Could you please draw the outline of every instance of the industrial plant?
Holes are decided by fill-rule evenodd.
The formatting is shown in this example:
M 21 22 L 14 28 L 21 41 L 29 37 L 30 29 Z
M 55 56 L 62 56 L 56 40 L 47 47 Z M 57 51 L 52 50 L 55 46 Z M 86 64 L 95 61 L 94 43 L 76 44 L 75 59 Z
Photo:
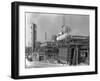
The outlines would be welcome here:
M 37 41 L 37 30 L 38 32 L 37 27 L 38 27 L 34 22 L 31 27 L 32 32 L 31 33 L 32 38 L 31 41 L 31 46 L 27 46 L 25 47 L 25 51 L 26 67 L 25 65 L 26 69 L 28 67 L 44 67 L 61 66 L 76 66 L 85 65 L 89 65 L 89 53 L 90 55 L 89 50 L 89 36 L 72 35 L 70 35 L 70 33 L 72 29 L 69 27 L 64 24 L 66 23 L 63 23 L 62 27 L 61 25 L 61 29 L 59 33 L 55 35 L 52 35 L 51 37 L 51 41 L 48 41 L 46 40 L 48 36 L 46 31 L 44 35 L 45 39 L 45 42 L 41 42 Z

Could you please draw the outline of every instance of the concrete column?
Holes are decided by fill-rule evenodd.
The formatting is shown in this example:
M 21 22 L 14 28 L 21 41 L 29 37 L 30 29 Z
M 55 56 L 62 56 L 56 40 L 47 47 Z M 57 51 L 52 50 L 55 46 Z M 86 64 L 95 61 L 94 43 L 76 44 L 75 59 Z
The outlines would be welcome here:
M 77 65 L 78 65 L 78 48 L 76 44 L 75 48 L 73 58 L 72 64 Z
M 76 47 L 76 65 L 78 65 L 78 54 L 79 50 L 77 46 Z

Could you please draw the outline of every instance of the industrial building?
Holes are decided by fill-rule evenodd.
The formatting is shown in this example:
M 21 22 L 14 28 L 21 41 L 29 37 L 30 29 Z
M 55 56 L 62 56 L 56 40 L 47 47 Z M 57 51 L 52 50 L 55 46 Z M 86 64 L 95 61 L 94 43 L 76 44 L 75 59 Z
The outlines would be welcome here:
M 37 41 L 37 28 L 36 24 L 33 24 L 32 29 L 32 46 L 30 47 L 26 47 L 25 51 L 26 55 L 26 58 L 30 61 L 37 61 L 45 63 L 59 64 L 70 65 L 78 65 L 82 64 L 89 65 L 89 36 L 83 36 L 69 35 L 69 32 L 68 34 L 69 30 L 68 32 L 63 32 L 62 30 L 59 34 L 58 32 L 58 35 L 52 35 L 51 39 L 52 39 L 51 41 L 47 41 L 42 43 Z M 45 38 L 47 37 L 46 35 Z

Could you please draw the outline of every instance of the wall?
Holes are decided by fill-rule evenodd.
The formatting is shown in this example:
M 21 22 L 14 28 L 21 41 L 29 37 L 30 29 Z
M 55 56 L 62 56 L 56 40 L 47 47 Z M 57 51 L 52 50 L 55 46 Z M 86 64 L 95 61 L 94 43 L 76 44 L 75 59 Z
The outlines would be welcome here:
M 68 56 L 68 49 L 66 48 L 59 48 L 59 53 L 58 53 L 60 60 L 66 61 L 66 59 Z
M 11 62 L 10 64 L 11 60 L 11 2 L 15 0 L 1 0 L 0 3 L 0 54 L 1 52 L 0 56 L 1 54 L 0 59 L 0 81 L 12 81 L 14 80 L 10 78 L 10 72 L 11 70 L 10 71 L 11 66 L 10 68 Z M 57 80 L 62 81 L 95 81 L 93 80 L 98 81 L 100 80 L 100 74 L 96 75 L 92 75 L 76 76 L 60 77 L 47 78 L 35 79 L 26 79 L 26 81 L 36 81 L 34 80 L 39 81 L 59 81 Z M 38 2 L 51 3 L 66 4 L 79 5 L 98 6 L 98 11 L 99 9 L 100 11 L 100 0 L 20 0 L 23 1 Z M 98 23 L 100 20 L 100 15 L 98 17 Z M 99 57 L 100 58 L 100 53 L 98 56 L 98 59 Z M 100 13 L 100 12 L 99 10 L 98 13 L 99 15 Z M 99 41 L 100 41 L 100 36 L 98 40 Z M 100 28 L 97 29 L 100 31 Z M 99 23 L 98 28 L 100 25 Z M 100 46 L 99 46 L 98 47 L 100 48 Z M 98 46 L 99 44 L 98 42 Z M 100 63 L 100 59 L 99 60 Z M 100 32 L 99 33 L 100 35 Z M 99 65 L 100 67 L 100 64 Z

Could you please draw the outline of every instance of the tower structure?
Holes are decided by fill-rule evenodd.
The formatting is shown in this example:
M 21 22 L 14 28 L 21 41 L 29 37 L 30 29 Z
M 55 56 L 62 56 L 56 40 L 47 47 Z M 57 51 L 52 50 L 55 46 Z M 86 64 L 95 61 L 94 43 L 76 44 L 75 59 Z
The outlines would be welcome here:
M 33 52 L 35 49 L 37 38 L 37 28 L 36 24 L 33 23 L 32 26 L 32 48 Z

